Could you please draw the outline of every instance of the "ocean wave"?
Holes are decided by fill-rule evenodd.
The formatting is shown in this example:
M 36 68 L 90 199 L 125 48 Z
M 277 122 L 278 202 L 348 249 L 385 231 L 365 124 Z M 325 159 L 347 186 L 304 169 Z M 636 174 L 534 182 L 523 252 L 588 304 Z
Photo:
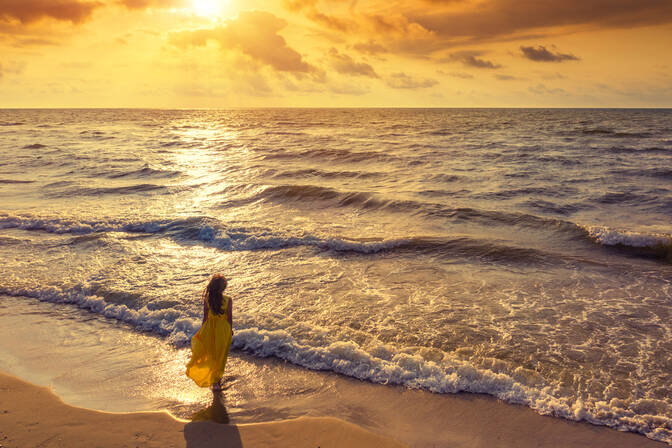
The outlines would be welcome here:
M 261 156 L 261 160 L 287 159 L 296 159 L 301 160 L 312 159 L 327 160 L 337 162 L 359 163 L 360 162 L 388 162 L 405 160 L 400 157 L 385 152 L 369 151 L 352 151 L 343 149 L 329 148 L 319 148 L 315 149 L 293 150 L 282 149 L 269 152 L 265 148 L 265 153 Z
M 180 171 L 170 170 L 164 170 L 160 169 L 152 168 L 147 165 L 140 169 L 123 172 L 116 172 L 105 176 L 111 179 L 130 177 L 137 177 L 141 178 L 145 177 L 168 178 L 176 177 L 182 173 Z
M 114 187 L 81 187 L 81 186 L 69 188 L 58 192 L 48 193 L 48 197 L 59 197 L 86 196 L 111 195 L 117 195 L 136 194 L 160 191 L 168 191 L 172 190 L 168 186 L 162 185 L 143 183 L 144 184 L 139 184 Z
M 610 171 L 610 174 L 620 176 L 637 176 L 659 178 L 663 179 L 672 180 L 672 168 L 662 167 L 653 167 L 655 168 L 637 169 L 615 169 Z
M 228 226 L 212 218 L 197 216 L 184 219 L 164 219 L 145 221 L 101 220 L 72 220 L 57 218 L 0 215 L 0 229 L 14 228 L 51 233 L 80 235 L 93 233 L 114 232 L 161 234 L 178 242 L 197 242 L 226 251 L 280 250 L 298 247 L 313 247 L 320 250 L 356 254 L 374 254 L 388 252 L 403 252 L 437 254 L 452 257 L 459 257 L 504 264 L 535 264 L 542 265 L 572 263 L 582 260 L 578 257 L 527 247 L 514 246 L 491 240 L 478 239 L 464 236 L 409 236 L 394 238 L 366 239 L 327 235 L 315 235 L 301 231 L 290 232 L 265 228 L 252 228 Z M 542 218 L 531 215 L 499 214 L 471 209 L 458 209 L 454 211 L 463 219 L 476 220 L 484 217 L 488 220 L 498 219 L 512 225 L 531 226 L 538 228 L 553 229 L 574 240 L 587 239 L 595 244 L 629 250 L 630 254 L 661 258 L 672 257 L 672 235 L 660 234 L 646 234 L 616 230 L 601 226 L 586 226 L 558 219 Z
M 78 134 L 83 138 L 100 141 L 105 140 L 110 140 L 116 138 L 113 136 L 109 136 L 104 133 L 106 132 L 95 130 L 84 130 L 86 131 L 82 131 Z
M 647 138 L 652 137 L 652 134 L 648 132 L 641 132 L 619 131 L 611 129 L 597 127 L 599 128 L 583 129 L 581 132 L 585 135 L 596 135 L 605 137 L 626 138 Z
M 492 241 L 463 237 L 412 236 L 386 239 L 363 239 L 329 236 L 320 236 L 302 232 L 284 232 L 261 228 L 254 229 L 225 226 L 212 219 L 196 217 L 182 220 L 161 220 L 145 222 L 118 222 L 74 221 L 51 218 L 20 217 L 0 216 L 0 228 L 14 228 L 60 234 L 73 234 L 78 235 L 105 232 L 115 232 L 163 234 L 179 242 L 195 241 L 227 251 L 279 250 L 300 247 L 312 247 L 319 250 L 366 255 L 388 252 L 403 252 L 437 254 L 453 257 L 463 257 L 488 262 L 515 264 L 544 264 L 569 262 L 572 258 L 565 258 L 560 255 L 531 248 L 513 246 Z
M 567 231 L 577 233 L 577 226 L 573 223 L 551 218 L 522 213 L 486 210 L 464 207 L 454 208 L 438 202 L 421 201 L 409 199 L 388 199 L 377 194 L 361 191 L 342 191 L 337 189 L 315 185 L 299 185 L 295 184 L 279 185 L 255 185 L 243 184 L 230 186 L 219 194 L 239 197 L 222 202 L 221 207 L 241 206 L 261 201 L 288 203 L 311 207 L 318 201 L 329 202 L 335 207 L 353 207 L 362 211 L 400 213 L 421 217 L 447 219 L 458 221 L 471 221 L 486 225 L 498 225 L 503 224 L 543 229 L 554 228 L 561 228 Z M 460 194 L 457 192 L 429 189 L 417 192 L 418 194 L 433 197 Z M 491 193 L 498 197 L 529 192 L 529 188 L 512 192 Z M 452 176 L 436 178 L 440 181 L 449 182 Z M 566 188 L 560 193 L 568 194 L 575 189 Z M 545 188 L 544 191 L 551 195 L 551 191 Z
M 659 233 L 653 234 L 648 234 L 623 230 L 617 230 L 602 226 L 581 226 L 590 240 L 599 245 L 613 248 L 631 255 L 662 260 L 672 263 L 672 235 Z
M 0 184 L 24 184 L 33 183 L 36 181 L 30 180 L 25 180 L 5 179 L 0 179 Z
M 672 420 L 669 416 L 669 406 L 665 401 L 650 399 L 601 401 L 597 398 L 584 400 L 578 397 L 561 395 L 558 386 L 533 371 L 520 367 L 509 369 L 480 367 L 446 352 L 440 361 L 426 359 L 416 350 L 380 343 L 363 346 L 353 341 L 296 339 L 291 335 L 291 328 L 267 329 L 247 323 L 240 324 L 242 319 L 236 321 L 232 348 L 258 357 L 275 357 L 312 370 L 329 371 L 373 383 L 403 386 L 438 393 L 456 393 L 463 392 L 487 394 L 509 403 L 525 405 L 544 415 L 550 415 L 576 421 L 583 421 L 641 433 L 652 439 L 672 444 Z M 130 307 L 122 303 L 110 303 L 86 284 L 72 287 L 52 287 L 43 289 L 0 286 L 0 294 L 18 297 L 27 297 L 58 304 L 70 304 L 97 314 L 126 323 L 141 331 L 153 333 L 166 338 L 168 342 L 178 347 L 186 347 L 200 326 L 199 316 L 172 308 L 152 309 L 146 305 L 139 308 Z
M 668 148 L 656 147 L 633 147 L 615 146 L 610 147 L 606 150 L 613 153 L 636 154 L 641 154 L 645 153 L 671 155 L 672 153 L 672 149 Z
M 74 220 L 62 218 L 31 216 L 20 216 L 0 215 L 0 229 L 5 229 L 14 228 L 32 231 L 43 231 L 48 233 L 61 234 L 86 234 L 98 232 L 126 231 L 133 232 L 155 233 L 160 231 L 169 225 L 180 221 L 164 220 L 159 220 L 136 223 L 120 220 L 99 221 L 89 220 Z
M 672 235 L 660 234 L 646 234 L 628 231 L 612 229 L 604 226 L 587 226 L 583 227 L 591 238 L 596 242 L 602 245 L 609 246 L 626 246 L 636 248 L 653 248 L 672 245 Z
M 328 171 L 310 168 L 312 169 L 284 170 L 280 171 L 272 170 L 267 170 L 264 177 L 270 177 L 279 179 L 284 178 L 306 178 L 315 177 L 328 179 L 351 178 L 359 178 L 363 179 L 368 178 L 384 177 L 384 173 L 374 172 L 350 171 Z
M 24 146 L 23 147 L 22 149 L 38 149 L 45 148 L 48 146 L 46 145 L 37 143 L 33 143 L 35 144 L 32 144 Z

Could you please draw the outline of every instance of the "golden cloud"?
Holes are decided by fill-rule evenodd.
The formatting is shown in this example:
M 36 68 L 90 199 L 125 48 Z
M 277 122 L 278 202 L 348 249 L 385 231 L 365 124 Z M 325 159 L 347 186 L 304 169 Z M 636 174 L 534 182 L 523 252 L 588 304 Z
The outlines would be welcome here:
M 362 76 L 374 78 L 379 78 L 379 76 L 370 64 L 363 62 L 357 62 L 350 56 L 346 54 L 340 53 L 334 48 L 329 51 L 329 55 L 332 61 L 333 68 L 339 73 L 354 76 Z
M 95 1 L 63 0 L 0 0 L 0 20 L 7 22 L 17 21 L 23 24 L 28 24 L 45 19 L 51 19 L 61 21 L 68 21 L 75 24 L 81 23 L 90 18 L 94 10 L 104 5 L 103 3 Z
M 184 48 L 191 47 L 204 46 L 210 41 L 217 42 L 222 49 L 235 50 L 239 51 L 251 58 L 278 71 L 299 74 L 312 74 L 318 76 L 323 76 L 320 70 L 306 62 L 300 53 L 288 46 L 284 38 L 277 33 L 288 25 L 286 21 L 268 12 L 256 11 L 241 12 L 237 19 L 230 21 L 224 25 L 212 28 L 172 33 L 170 37 L 171 44 Z

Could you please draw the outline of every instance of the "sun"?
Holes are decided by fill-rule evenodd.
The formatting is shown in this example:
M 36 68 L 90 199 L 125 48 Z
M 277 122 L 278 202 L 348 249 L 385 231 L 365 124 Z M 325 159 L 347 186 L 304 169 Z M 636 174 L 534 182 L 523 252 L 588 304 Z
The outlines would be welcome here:
M 222 0 L 192 0 L 193 9 L 195 13 L 201 16 L 215 16 L 221 13 L 222 7 L 223 7 Z

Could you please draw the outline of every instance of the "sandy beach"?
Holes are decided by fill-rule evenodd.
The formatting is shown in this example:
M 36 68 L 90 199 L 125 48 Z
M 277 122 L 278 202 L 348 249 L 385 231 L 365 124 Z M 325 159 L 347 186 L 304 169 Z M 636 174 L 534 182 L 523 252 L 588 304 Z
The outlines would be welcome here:
M 215 401 L 209 391 L 197 388 L 183 376 L 183 352 L 172 349 L 157 337 L 130 331 L 128 327 L 100 317 L 77 320 L 82 311 L 72 308 L 69 314 L 56 316 L 49 304 L 0 297 L 4 312 L 0 316 L 0 327 L 4 329 L 0 353 L 0 370 L 10 374 L 0 375 L 0 444 L 3 448 L 43 446 L 158 447 L 263 446 L 444 447 L 533 447 L 650 448 L 667 446 L 633 433 L 620 432 L 610 428 L 540 415 L 527 407 L 507 404 L 485 394 L 435 394 L 406 388 L 377 385 L 326 372 L 309 371 L 278 360 L 256 358 L 237 352 L 232 353 L 227 389 Z M 22 377 L 45 388 L 28 383 L 14 376 Z M 68 342 L 73 338 L 79 342 L 76 346 Z
M 46 388 L 38 387 L 4 374 L 0 374 L 0 388 L 4 401 L 0 408 L 0 446 L 8 448 L 43 447 L 257 447 L 291 446 L 298 447 L 401 447 L 405 445 L 340 420 L 332 418 L 301 418 L 287 421 L 242 425 L 222 425 L 208 421 L 185 422 L 174 418 L 165 412 L 121 413 L 106 413 L 68 406 Z
M 209 421 L 187 421 L 174 418 L 167 412 L 110 413 L 74 407 L 65 404 L 49 388 L 37 386 L 0 372 L 0 388 L 3 403 L 0 407 L 0 445 L 4 448 L 47 447 L 232 447 L 369 447 L 392 448 L 408 446 L 391 438 L 374 433 L 356 425 L 331 417 L 301 417 L 296 419 L 252 424 L 227 425 Z M 456 400 L 448 400 L 455 406 L 451 415 L 439 414 L 452 420 L 446 422 L 447 431 L 443 431 L 431 445 L 438 447 L 558 447 L 652 447 L 665 445 L 634 434 L 621 433 L 608 429 L 536 416 L 525 410 L 488 402 L 477 397 L 461 397 Z M 424 434 L 429 439 L 432 434 Z

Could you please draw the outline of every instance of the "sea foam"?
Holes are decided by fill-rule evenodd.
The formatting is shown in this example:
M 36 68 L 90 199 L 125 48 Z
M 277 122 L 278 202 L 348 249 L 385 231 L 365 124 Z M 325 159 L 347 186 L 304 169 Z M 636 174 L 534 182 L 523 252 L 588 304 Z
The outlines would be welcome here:
M 643 247 L 653 248 L 672 244 L 672 235 L 668 235 L 659 233 L 653 234 L 647 234 L 634 232 L 623 230 L 617 230 L 602 226 L 586 226 L 585 229 L 590 237 L 597 243 L 607 246 L 624 246 L 638 248 L 645 248 Z
M 452 393 L 465 392 L 489 394 L 510 403 L 528 406 L 540 413 L 577 421 L 583 420 L 594 424 L 610 426 L 618 429 L 640 432 L 650 438 L 672 444 L 672 419 L 668 416 L 669 404 L 658 400 L 642 399 L 629 403 L 623 400 L 590 401 L 563 396 L 558 392 L 560 385 L 540 381 L 538 376 L 521 368 L 508 372 L 477 367 L 448 353 L 440 362 L 425 359 L 420 354 L 388 344 L 381 344 L 363 347 L 353 341 L 296 340 L 286 328 L 266 329 L 255 326 L 236 326 L 232 348 L 259 357 L 275 357 L 309 369 L 329 371 L 375 383 L 397 385 L 426 390 L 435 393 Z M 152 310 L 145 306 L 135 310 L 123 304 L 107 303 L 105 298 L 95 294 L 85 284 L 69 288 L 52 287 L 41 289 L 1 287 L 0 294 L 29 297 L 54 303 L 72 304 L 91 312 L 129 324 L 139 330 L 163 336 L 172 344 L 178 347 L 188 346 L 190 340 L 200 326 L 200 318 L 171 308 Z

